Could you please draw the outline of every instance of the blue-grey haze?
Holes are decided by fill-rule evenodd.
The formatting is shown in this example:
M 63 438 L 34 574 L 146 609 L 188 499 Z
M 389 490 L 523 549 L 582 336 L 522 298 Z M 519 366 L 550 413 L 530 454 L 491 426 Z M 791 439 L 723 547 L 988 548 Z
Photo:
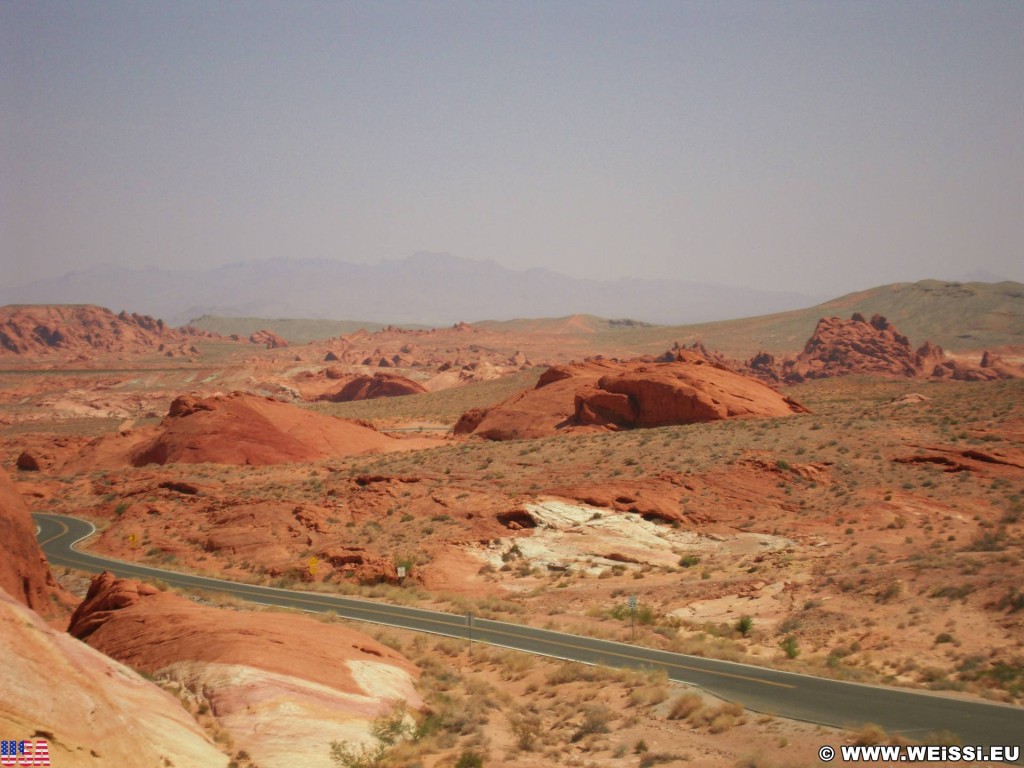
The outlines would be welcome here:
M 543 267 L 576 277 L 674 279 L 828 296 L 892 281 L 960 277 L 977 270 L 1024 281 L 1024 3 L 1007 1 L 705 2 L 538 1 L 408 2 L 181 2 L 6 0 L 0 3 L 0 282 L 8 287 L 103 264 L 197 270 L 254 259 L 328 259 L 372 264 L 430 249 L 520 270 Z

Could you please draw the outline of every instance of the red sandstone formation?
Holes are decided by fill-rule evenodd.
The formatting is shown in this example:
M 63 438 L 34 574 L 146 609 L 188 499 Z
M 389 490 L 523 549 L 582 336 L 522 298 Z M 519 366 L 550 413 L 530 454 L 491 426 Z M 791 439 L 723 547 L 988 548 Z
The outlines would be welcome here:
M 175 329 L 167 327 L 162 320 L 145 315 L 123 312 L 117 315 L 105 308 L 89 305 L 8 305 L 0 308 L 0 354 L 72 357 L 88 356 L 98 353 L 126 354 L 161 353 L 172 356 L 197 354 L 192 339 L 213 335 L 193 329 Z
M 415 666 L 396 652 L 347 627 L 326 624 L 311 617 L 260 611 L 233 611 L 204 606 L 141 582 L 118 578 L 107 572 L 94 578 L 87 595 L 70 620 L 68 633 L 137 670 L 151 674 L 176 661 L 192 661 L 243 664 L 344 690 L 357 691 L 356 683 L 346 661 L 355 659 L 385 663 L 414 674 Z M 167 627 L 175 627 L 170 635 Z
M 278 335 L 268 330 L 264 329 L 253 333 L 249 337 L 249 341 L 255 344 L 262 345 L 269 349 L 273 349 L 284 348 L 288 346 L 288 342 Z
M 317 399 L 335 402 L 345 402 L 374 399 L 384 397 L 394 397 L 426 393 L 426 389 L 417 382 L 397 374 L 378 372 L 371 376 L 367 375 L 359 375 L 352 378 L 339 390 L 331 394 L 324 395 Z M 327 377 L 332 378 L 330 369 L 328 369 Z
M 415 666 L 395 651 L 347 627 L 302 615 L 262 611 L 234 611 L 202 606 L 170 593 L 105 573 L 95 578 L 86 598 L 71 620 L 69 632 L 91 646 L 145 674 L 172 681 L 205 706 L 234 742 L 260 765 L 292 764 L 296 754 L 318 754 L 334 738 L 358 744 L 369 741 L 371 720 L 400 700 L 413 709 L 422 705 L 414 684 L 417 673 Z
M 787 383 L 797 383 L 809 379 L 848 375 L 874 375 L 919 378 L 948 378 L 956 380 L 989 380 L 1018 377 L 1023 373 L 985 353 L 980 367 L 948 358 L 942 348 L 927 341 L 915 351 L 907 337 L 898 332 L 890 322 L 880 315 L 874 315 L 869 322 L 859 313 L 854 313 L 849 321 L 834 317 L 821 319 L 799 357 L 784 362 L 782 376 Z
M 647 519 L 656 519 L 671 523 L 676 522 L 701 523 L 709 521 L 708 515 L 701 513 L 683 511 L 679 503 L 686 490 L 684 478 L 671 472 L 639 480 L 615 480 L 550 490 L 551 495 L 582 502 L 591 506 L 638 514 Z
M 174 463 L 209 463 L 252 465 L 262 465 L 314 461 L 331 456 L 341 456 L 386 450 L 397 441 L 362 424 L 319 414 L 268 398 L 238 393 L 199 399 L 183 396 L 174 400 L 154 439 L 136 447 L 130 460 L 134 466 Z
M 0 565 L 0 588 L 30 608 L 44 615 L 50 614 L 54 607 L 51 598 L 70 603 L 70 598 L 55 582 L 41 550 L 36 541 L 34 525 L 27 507 L 5 472 L 0 471 L 0 539 L 4 544 L 4 556 Z
M 792 364 L 786 374 L 786 381 L 795 382 L 809 379 L 856 374 L 913 377 L 918 375 L 925 361 L 934 363 L 942 351 L 928 344 L 922 347 L 919 355 L 915 354 L 907 337 L 900 333 L 882 316 L 874 315 L 869 322 L 857 312 L 849 321 L 834 317 L 821 319 L 804 349 Z
M 807 380 L 854 375 L 906 378 L 930 378 L 975 381 L 1017 378 L 1024 376 L 1024 369 L 1005 362 L 996 355 L 986 351 L 977 365 L 949 357 L 940 346 L 927 340 L 915 351 L 906 336 L 900 333 L 885 317 L 876 314 L 868 322 L 861 313 L 854 313 L 849 321 L 834 317 L 821 319 L 799 356 L 780 359 L 764 351 L 745 361 L 733 360 L 703 346 L 699 341 L 688 347 L 677 345 L 656 359 L 660 361 L 673 361 L 694 351 L 716 364 L 758 379 L 772 385 L 800 383 Z
M 150 464 L 186 464 L 207 463 L 241 465 L 265 465 L 297 463 L 368 453 L 414 450 L 439 445 L 440 439 L 423 437 L 395 438 L 385 435 L 362 423 L 321 414 L 267 397 L 237 392 L 199 399 L 191 396 L 180 396 L 173 401 L 167 415 L 159 425 L 124 430 L 95 438 L 59 466 L 62 472 L 81 472 L 127 466 L 141 467 Z
M 0 714 L 4 739 L 47 739 L 51 764 L 63 768 L 97 768 L 101 766 L 176 766 L 180 768 L 226 768 L 230 757 L 219 750 L 176 697 L 69 635 L 49 628 L 40 617 L 0 590 L 0 658 L 7 662 L 0 666 Z
M 517 439 L 547 436 L 569 427 L 590 426 L 616 429 L 702 422 L 722 419 L 790 415 L 807 411 L 803 406 L 779 394 L 760 382 L 709 362 L 700 354 L 679 351 L 675 363 L 617 363 L 601 360 L 554 367 L 542 375 L 535 388 L 518 394 L 484 413 L 478 411 L 465 414 L 455 428 L 458 433 L 474 433 L 490 439 Z

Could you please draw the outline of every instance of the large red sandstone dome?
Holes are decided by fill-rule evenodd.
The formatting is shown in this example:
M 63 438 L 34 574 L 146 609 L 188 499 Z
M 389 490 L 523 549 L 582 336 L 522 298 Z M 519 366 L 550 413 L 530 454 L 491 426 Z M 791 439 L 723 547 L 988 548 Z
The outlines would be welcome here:
M 476 434 L 495 440 L 543 437 L 567 428 L 591 426 L 610 428 L 651 427 L 712 421 L 721 419 L 784 416 L 807 412 L 806 408 L 756 380 L 711 363 L 697 353 L 681 353 L 675 362 L 650 363 L 595 361 L 553 367 L 542 376 L 534 389 L 525 391 L 486 411 L 469 412 L 461 418 L 455 432 Z

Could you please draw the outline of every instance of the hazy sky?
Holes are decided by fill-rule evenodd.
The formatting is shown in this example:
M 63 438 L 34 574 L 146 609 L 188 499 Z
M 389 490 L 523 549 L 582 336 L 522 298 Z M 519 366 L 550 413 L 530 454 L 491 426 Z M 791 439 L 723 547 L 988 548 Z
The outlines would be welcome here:
M 955 278 L 979 268 L 1024 282 L 1024 2 L 868 2 L 598 2 L 480 2 L 102 2 L 0 0 L 0 279 L 15 283 L 103 263 L 196 267 L 279 256 L 375 261 L 432 249 L 522 268 L 544 266 L 577 276 L 678 278 L 830 295 L 899 279 Z

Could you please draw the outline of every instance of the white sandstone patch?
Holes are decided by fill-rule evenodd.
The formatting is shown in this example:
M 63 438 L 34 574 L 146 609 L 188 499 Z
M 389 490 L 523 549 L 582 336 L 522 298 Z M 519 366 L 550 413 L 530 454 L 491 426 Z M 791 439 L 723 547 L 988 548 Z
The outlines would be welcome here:
M 520 557 L 532 566 L 557 570 L 566 569 L 596 575 L 608 567 L 620 565 L 630 569 L 646 565 L 676 567 L 682 554 L 729 554 L 737 556 L 794 547 L 794 542 L 778 536 L 754 533 L 739 533 L 728 536 L 713 536 L 644 520 L 642 516 L 557 500 L 542 500 L 526 504 L 524 509 L 536 525 L 530 535 L 503 540 L 476 552 L 477 556 L 495 568 L 499 568 L 507 561 Z
M 373 719 L 399 701 L 405 701 L 411 708 L 422 705 L 410 675 L 399 667 L 377 662 L 347 661 L 359 688 L 372 694 L 351 693 L 296 677 L 236 664 L 177 662 L 161 670 L 159 674 L 171 676 L 189 690 L 202 692 L 219 724 L 230 733 L 236 748 L 244 749 L 261 768 L 282 768 L 295 765 L 295 755 L 301 755 L 303 768 L 337 768 L 330 756 L 331 741 L 347 742 L 355 745 L 372 743 L 370 729 Z

